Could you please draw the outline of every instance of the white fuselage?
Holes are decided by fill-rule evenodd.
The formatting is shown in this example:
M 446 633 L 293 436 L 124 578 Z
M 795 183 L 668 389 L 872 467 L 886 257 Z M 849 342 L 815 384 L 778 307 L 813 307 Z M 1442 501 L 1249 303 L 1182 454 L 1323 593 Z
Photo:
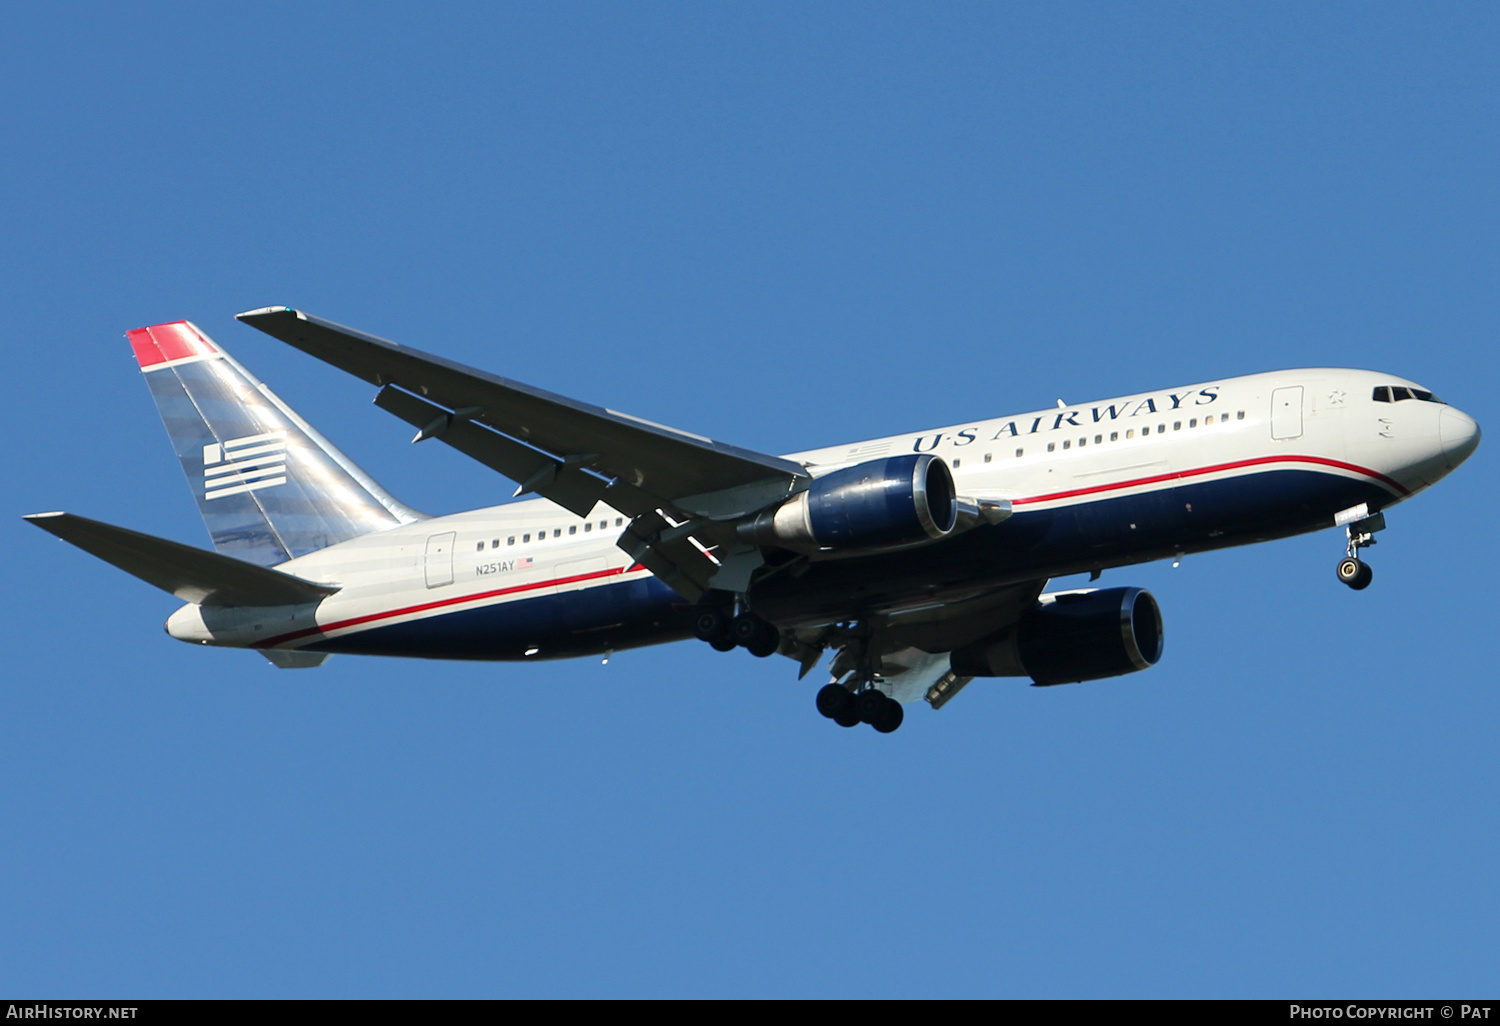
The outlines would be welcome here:
M 961 497 L 1010 500 L 1017 516 L 1096 501 L 1142 495 L 1187 484 L 1208 484 L 1291 468 L 1342 478 L 1374 490 L 1377 506 L 1388 506 L 1432 485 L 1466 457 L 1477 443 L 1478 430 L 1471 418 L 1444 404 L 1418 400 L 1375 402 L 1372 397 L 1378 386 L 1418 387 L 1395 376 L 1348 369 L 1308 369 L 1259 374 L 974 422 L 791 454 L 817 475 L 864 461 L 913 452 L 933 453 L 949 462 Z M 258 610 L 185 606 L 168 621 L 168 633 L 183 640 L 215 645 L 291 648 L 365 631 L 551 596 L 564 596 L 651 577 L 615 545 L 626 518 L 601 504 L 586 519 L 539 498 L 424 520 L 346 541 L 284 563 L 279 569 L 310 580 L 340 584 L 341 590 L 316 605 Z M 1143 558 L 1127 537 L 1101 564 L 1122 565 Z M 1304 529 L 1333 524 L 1334 507 Z M 1224 544 L 1255 540 L 1243 530 Z

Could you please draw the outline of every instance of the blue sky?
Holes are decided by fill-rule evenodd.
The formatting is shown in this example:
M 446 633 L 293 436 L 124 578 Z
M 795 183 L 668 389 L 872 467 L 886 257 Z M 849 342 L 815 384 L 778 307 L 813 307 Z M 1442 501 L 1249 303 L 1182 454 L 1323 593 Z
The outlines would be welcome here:
M 1378 368 L 1419 381 L 1495 429 L 1500 12 L 1485 4 L 36 5 L 8 10 L 0 40 L 0 281 L 13 363 L 4 416 L 5 677 L 0 702 L 0 992 L 45 996 L 1128 996 L 1453 995 L 1491 992 L 1500 966 L 1494 611 L 1493 444 L 1436 489 L 1390 512 L 1370 591 L 1350 593 L 1333 578 L 1338 532 L 1105 574 L 1153 590 L 1166 615 L 1166 657 L 1149 673 L 1062 689 L 980 680 L 937 714 L 915 706 L 897 735 L 840 730 L 818 717 L 791 664 L 684 644 L 571 663 L 472 665 L 337 657 L 317 672 L 278 672 L 254 654 L 190 649 L 160 631 L 175 601 L 20 522 L 22 513 L 61 508 L 196 544 L 208 542 L 122 332 L 158 321 L 192 318 L 396 494 L 433 513 L 501 502 L 513 486 L 450 451 L 406 445 L 410 429 L 370 406 L 372 389 L 232 321 L 234 312 L 280 302 L 566 394 L 773 453 L 1260 370 L 1326 365 Z

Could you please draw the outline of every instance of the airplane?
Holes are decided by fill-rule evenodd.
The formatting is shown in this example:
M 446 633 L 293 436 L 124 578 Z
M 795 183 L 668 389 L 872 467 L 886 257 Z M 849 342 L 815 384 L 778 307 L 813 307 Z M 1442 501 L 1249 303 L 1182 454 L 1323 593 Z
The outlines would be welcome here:
M 840 725 L 894 732 L 915 701 L 939 710 L 976 677 L 1019 677 L 1043 687 L 1113 677 L 1153 667 L 1163 655 L 1163 614 L 1150 593 L 1133 587 L 1044 590 L 1051 579 L 1190 554 L 1343 526 L 1347 538 L 1337 580 L 1360 591 L 1374 576 L 1360 554 L 1386 526 L 1385 511 L 1441 480 L 1477 449 L 1477 422 L 1409 379 L 1357 369 L 1297 369 L 1218 380 L 775 456 L 552 394 L 281 306 L 240 313 L 237 319 L 377 387 L 374 404 L 417 429 L 413 442 L 437 439 L 517 483 L 513 502 L 445 516 L 426 516 L 389 494 L 190 321 L 159 324 L 126 333 L 212 538 L 212 552 L 63 512 L 33 514 L 24 519 L 186 602 L 165 623 L 170 637 L 198 645 L 254 649 L 280 668 L 315 668 L 334 653 L 470 660 L 537 660 L 587 656 L 696 637 L 718 650 L 790 657 L 803 678 L 831 651 L 830 680 L 815 694 L 818 712 Z

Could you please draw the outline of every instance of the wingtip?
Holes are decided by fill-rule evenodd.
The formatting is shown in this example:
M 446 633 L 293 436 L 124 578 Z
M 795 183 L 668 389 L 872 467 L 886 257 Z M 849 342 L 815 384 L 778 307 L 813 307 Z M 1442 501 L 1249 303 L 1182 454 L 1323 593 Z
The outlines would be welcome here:
M 243 322 L 255 318 L 286 313 L 292 314 L 301 319 L 305 319 L 301 312 L 289 306 L 269 306 L 243 312 L 235 315 L 236 319 Z

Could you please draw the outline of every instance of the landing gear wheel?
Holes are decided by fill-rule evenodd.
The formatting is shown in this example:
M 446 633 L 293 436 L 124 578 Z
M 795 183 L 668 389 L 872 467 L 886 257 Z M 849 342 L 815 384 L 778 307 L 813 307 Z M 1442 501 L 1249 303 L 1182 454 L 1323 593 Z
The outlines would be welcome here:
M 1373 578 L 1373 571 L 1371 567 L 1355 557 L 1351 556 L 1341 560 L 1337 567 L 1337 575 L 1339 580 L 1354 590 L 1362 590 L 1368 587 Z
M 709 642 L 727 637 L 729 632 L 729 618 L 722 610 L 715 608 L 704 608 L 695 614 L 692 621 L 692 631 L 699 640 Z
M 780 643 L 780 634 L 775 626 L 751 613 L 742 613 L 731 622 L 729 629 L 730 636 L 738 644 L 743 645 L 753 656 L 766 657 L 776 653 Z
M 753 640 L 746 645 L 747 650 L 756 657 L 767 657 L 776 653 L 780 646 L 781 639 L 778 629 L 773 625 L 763 621 L 761 625 L 761 630 Z
M 854 705 L 860 721 L 871 724 L 878 723 L 886 713 L 886 705 L 890 701 L 881 691 L 871 688 L 858 693 L 855 697 Z
M 729 631 L 731 636 L 737 644 L 748 646 L 755 637 L 759 634 L 762 621 L 752 613 L 741 613 L 732 620 L 729 626 Z
M 902 705 L 893 699 L 887 698 L 880 717 L 871 724 L 876 731 L 885 734 L 893 732 L 900 727 L 904 719 L 904 711 Z
M 839 726 L 846 728 L 851 728 L 857 726 L 860 722 L 859 717 L 852 700 L 845 708 L 832 718 Z
M 738 646 L 733 638 L 727 635 L 719 638 L 711 639 L 708 644 L 717 651 L 724 652 L 732 651 Z
M 854 696 L 840 683 L 831 683 L 821 688 L 816 697 L 816 705 L 820 714 L 827 718 L 838 720 L 840 713 L 846 713 L 852 710 Z

